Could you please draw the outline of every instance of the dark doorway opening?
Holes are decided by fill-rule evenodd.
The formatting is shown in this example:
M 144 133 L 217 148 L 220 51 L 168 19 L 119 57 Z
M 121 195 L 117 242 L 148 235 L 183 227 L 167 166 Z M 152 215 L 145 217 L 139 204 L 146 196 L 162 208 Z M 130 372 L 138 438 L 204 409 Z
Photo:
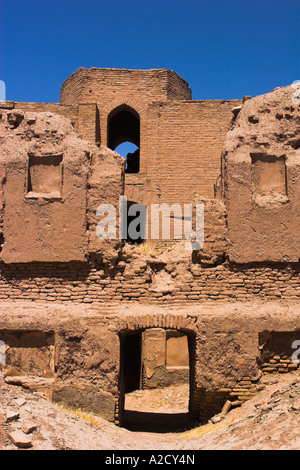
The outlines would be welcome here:
M 140 389 L 141 383 L 141 333 L 136 333 L 134 334 L 129 334 L 124 337 L 123 349 L 124 361 L 123 365 L 124 383 L 124 390 L 125 394 L 136 390 Z
M 127 234 L 126 242 L 132 244 L 140 244 L 144 242 L 147 238 L 147 208 L 145 205 L 132 201 L 127 201 L 127 205 L 126 236 Z
M 195 382 L 195 374 L 194 335 L 187 334 L 189 349 L 189 377 L 185 385 L 181 383 L 174 386 L 145 386 L 145 350 L 146 346 L 143 342 L 143 331 L 120 333 L 120 374 L 119 389 L 120 393 L 117 419 L 120 425 L 132 431 L 163 433 L 176 432 L 182 432 L 194 426 L 193 413 Z
M 137 149 L 132 153 L 128 153 L 126 157 L 126 164 L 125 173 L 131 174 L 138 173 L 139 173 L 140 169 L 140 151 L 141 150 Z

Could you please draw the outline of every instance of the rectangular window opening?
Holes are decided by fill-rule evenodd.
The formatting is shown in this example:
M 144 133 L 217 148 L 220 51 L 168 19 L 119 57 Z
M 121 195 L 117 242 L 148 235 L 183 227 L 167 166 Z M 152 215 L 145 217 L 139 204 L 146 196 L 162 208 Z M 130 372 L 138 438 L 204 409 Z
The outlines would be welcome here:
M 257 196 L 265 196 L 270 197 L 283 196 L 287 196 L 287 180 L 286 159 L 285 155 L 278 156 L 256 153 L 252 153 L 251 158 L 252 162 L 251 169 L 252 191 Z
M 54 199 L 61 199 L 62 195 L 63 165 L 62 160 L 63 160 L 62 155 L 56 155 L 38 156 L 29 154 L 28 162 L 27 183 L 27 198 L 33 198 L 44 197 Z

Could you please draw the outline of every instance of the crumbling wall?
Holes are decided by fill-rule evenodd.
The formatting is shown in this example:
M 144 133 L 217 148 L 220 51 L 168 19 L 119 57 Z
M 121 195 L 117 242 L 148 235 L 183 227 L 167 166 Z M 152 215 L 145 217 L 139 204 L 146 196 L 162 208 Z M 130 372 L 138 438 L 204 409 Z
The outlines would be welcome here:
M 125 163 L 124 159 L 114 152 L 108 149 L 102 147 L 97 151 L 90 153 L 90 164 L 88 180 L 87 201 L 87 224 L 88 250 L 89 254 L 93 255 L 95 262 L 101 262 L 107 265 L 113 266 L 117 261 L 122 245 L 122 241 L 119 237 L 120 229 L 119 197 L 124 194 L 124 179 Z M 97 210 L 100 205 L 111 205 L 115 211 L 115 238 L 101 239 L 97 230 L 97 225 L 101 220 L 102 217 L 98 215 Z
M 197 195 L 195 195 L 193 203 L 194 216 L 193 220 L 196 221 L 195 209 L 196 211 L 196 205 L 203 205 L 204 211 L 204 235 L 202 250 L 197 251 L 194 258 L 204 266 L 222 265 L 226 259 L 227 251 L 227 216 L 226 207 L 223 201 L 218 199 L 204 199 Z
M 98 142 L 100 141 L 98 125 L 99 113 L 96 103 L 78 103 L 70 105 L 64 105 L 57 103 L 26 102 L 25 102 L 6 101 L 0 103 L 0 109 L 8 110 L 12 110 L 16 109 L 24 112 L 37 113 L 43 112 L 54 113 L 63 116 L 70 120 L 72 124 L 82 138 L 91 142 Z
M 123 250 L 119 252 L 113 250 L 112 255 L 115 265 L 91 259 L 89 263 L 48 263 L 8 264 L 0 263 L 0 299 L 4 299 L 59 302 L 92 303 L 98 304 L 110 302 L 135 301 L 145 304 L 178 304 L 221 301 L 232 302 L 257 300 L 285 300 L 293 302 L 300 299 L 300 270 L 298 264 L 230 265 L 226 264 L 202 268 L 201 263 L 171 261 L 167 263 L 159 258 L 152 257 L 144 258 L 142 252 L 135 248 L 136 259 L 126 256 Z M 104 255 L 108 255 L 111 250 L 105 250 Z M 174 254 L 172 249 L 169 254 Z
M 21 375 L 31 374 L 47 378 L 54 377 L 56 371 L 55 350 L 55 338 L 53 332 L 49 331 L 38 331 L 22 330 L 21 328 L 17 330 L 0 330 L 0 340 L 5 344 L 5 364 L 7 368 L 7 372 L 13 375 Z
M 292 99 L 294 91 L 293 85 L 283 88 L 277 88 L 271 92 L 245 101 L 225 139 L 223 155 L 223 194 L 228 214 L 229 259 L 237 263 L 264 262 L 298 262 L 300 255 L 300 158 L 299 137 L 300 133 L 299 112 L 299 104 L 294 104 Z
M 5 263 L 40 261 L 59 261 L 84 260 L 87 247 L 85 236 L 86 214 L 86 191 L 88 166 L 86 152 L 86 144 L 78 138 L 69 121 L 61 117 L 49 113 L 27 114 L 19 110 L 2 113 L 1 125 L 2 155 L 1 165 L 4 169 L 5 175 L 3 189 L 4 204 L 5 204 L 3 219 L 4 229 L 4 242 L 1 257 Z
M 264 331 L 259 334 L 259 343 L 260 355 L 258 362 L 264 374 L 277 373 L 287 373 L 296 370 L 299 364 L 300 330 L 298 329 L 295 331 Z
M 8 318 L 3 310 L 1 314 L 0 340 L 4 342 L 6 349 L 6 364 L 2 368 L 10 383 L 34 390 L 43 392 L 47 398 L 57 402 L 61 402 L 69 406 L 78 407 L 91 411 L 113 421 L 115 417 L 115 405 L 118 395 L 118 379 L 119 347 L 118 338 L 115 327 L 111 328 L 111 321 L 108 317 L 91 315 L 85 316 L 82 309 L 69 309 L 65 310 L 48 308 L 28 310 L 23 306 L 22 310 L 17 317 L 13 314 Z
M 9 382 L 40 390 L 49 388 L 49 398 L 89 410 L 112 420 L 119 416 L 118 406 L 121 391 L 119 385 L 121 359 L 120 354 L 120 334 L 125 332 L 146 331 L 151 335 L 153 330 L 176 331 L 194 336 L 193 347 L 189 348 L 191 372 L 190 390 L 193 415 L 204 421 L 220 409 L 228 398 L 237 406 L 253 396 L 256 392 L 261 374 L 261 355 L 267 339 L 280 334 L 285 338 L 285 347 L 282 352 L 292 351 L 291 342 L 299 336 L 299 306 L 276 302 L 260 303 L 215 304 L 213 310 L 207 305 L 168 307 L 156 306 L 154 313 L 153 307 L 134 304 L 97 309 L 84 305 L 57 305 L 48 303 L 36 304 L 14 302 L 1 304 L 0 310 L 1 318 L 0 338 L 16 349 L 31 345 L 34 350 L 32 369 L 25 360 L 25 376 L 11 370 L 14 362 L 4 369 Z M 42 366 L 39 371 L 35 364 L 54 357 L 54 374 L 50 375 Z M 45 355 L 51 347 L 51 356 Z M 269 349 L 273 352 L 271 344 Z
M 88 236 L 89 230 L 95 234 L 96 216 L 96 209 L 101 202 L 111 203 L 118 207 L 119 197 L 123 191 L 124 160 L 115 153 L 102 147 L 98 147 L 81 139 L 73 128 L 69 120 L 51 113 L 26 113 L 15 109 L 11 111 L 2 111 L 0 124 L 1 140 L 1 188 L 2 200 L 0 212 L 3 229 L 1 259 L 5 263 L 57 262 L 87 261 L 89 253 L 98 253 L 103 261 L 105 257 L 103 251 L 116 250 L 115 241 L 105 243 L 100 239 L 93 240 Z M 110 252 L 109 260 L 116 256 Z
M 144 253 L 137 247 L 122 244 L 119 240 L 100 240 L 96 235 L 98 204 L 108 203 L 117 208 L 124 188 L 124 160 L 114 152 L 80 139 L 69 120 L 49 113 L 25 113 L 21 110 L 2 111 L 0 127 L 2 150 L 1 168 L 0 230 L 3 225 L 0 284 L 0 299 L 7 300 L 1 308 L 1 328 L 10 340 L 39 332 L 50 332 L 54 339 L 55 356 L 48 356 L 55 377 L 46 377 L 53 399 L 91 410 L 113 420 L 119 416 L 120 334 L 151 329 L 172 330 L 187 333 L 193 337 L 190 359 L 191 404 L 193 411 L 205 419 L 228 398 L 240 404 L 255 393 L 262 367 L 264 373 L 275 357 L 260 364 L 260 334 L 265 331 L 292 332 L 299 329 L 300 271 L 299 264 L 299 181 L 298 108 L 285 104 L 292 90 L 288 87 L 245 102 L 226 138 L 223 162 L 222 199 L 204 199 L 202 190 L 195 194 L 195 185 L 185 191 L 189 175 L 183 178 L 182 186 L 175 184 L 181 176 L 176 167 L 168 185 L 170 159 L 163 164 L 158 157 L 148 164 L 153 173 L 160 167 L 160 176 L 164 190 L 150 182 L 158 201 L 172 202 L 174 196 L 205 205 L 204 245 L 198 253 L 186 250 L 184 241 L 157 255 Z M 177 137 L 185 143 L 197 126 L 187 129 L 179 119 L 161 125 L 160 148 L 168 151 L 170 131 L 175 121 L 179 130 Z M 212 123 L 209 148 L 217 150 L 220 142 L 214 143 L 215 122 L 219 122 L 225 134 L 224 116 L 228 119 L 232 104 L 219 103 L 225 115 Z M 201 122 L 203 131 L 208 117 L 214 114 L 214 104 L 195 104 L 197 112 L 203 113 Z M 14 363 L 30 372 L 25 352 L 11 356 Z M 33 355 L 43 364 L 44 345 L 35 345 Z M 168 103 L 162 113 L 170 117 L 177 104 Z M 189 102 L 180 103 L 183 117 L 190 111 Z M 280 356 L 279 363 L 289 365 L 291 361 Z M 145 198 L 146 186 L 135 194 Z M 199 155 L 193 152 L 193 159 L 191 171 Z M 189 143 L 183 148 L 177 147 L 187 155 Z M 217 168 L 212 161 L 210 176 Z M 159 120 L 160 115 L 153 114 L 153 120 Z M 159 113 L 157 103 L 152 109 Z M 26 309 L 23 300 L 30 301 Z M 279 301 L 271 305 L 266 300 Z M 83 304 L 93 304 L 87 310 Z M 31 371 L 41 374 L 34 366 Z M 24 380 L 17 375 L 16 382 Z

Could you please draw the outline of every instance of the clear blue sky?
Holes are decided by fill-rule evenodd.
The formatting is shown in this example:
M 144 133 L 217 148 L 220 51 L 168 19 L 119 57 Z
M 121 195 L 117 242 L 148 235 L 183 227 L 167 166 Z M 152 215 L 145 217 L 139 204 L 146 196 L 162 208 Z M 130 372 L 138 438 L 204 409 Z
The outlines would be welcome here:
M 193 93 L 193 99 L 228 99 L 265 93 L 278 86 L 285 86 L 300 78 L 300 42 L 299 38 L 300 4 L 297 0 L 232 1 L 170 0 L 132 1 L 128 0 L 56 1 L 39 0 L 29 1 L 0 0 L 0 78 L 6 82 L 7 99 L 22 101 L 58 102 L 60 86 L 65 79 L 79 67 L 152 68 L 166 68 L 174 70 L 189 82 Z

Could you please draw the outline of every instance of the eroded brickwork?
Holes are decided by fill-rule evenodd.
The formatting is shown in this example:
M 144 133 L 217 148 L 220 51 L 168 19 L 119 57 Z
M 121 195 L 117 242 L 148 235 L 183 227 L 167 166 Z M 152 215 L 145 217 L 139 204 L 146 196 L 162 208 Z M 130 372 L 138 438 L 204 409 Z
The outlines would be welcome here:
M 224 101 L 220 100 L 210 101 L 191 101 L 191 91 L 186 81 L 173 71 L 164 69 L 142 70 L 102 69 L 93 68 L 89 69 L 80 68 L 62 84 L 60 104 L 44 103 L 12 103 L 13 107 L 28 111 L 45 111 L 58 113 L 70 119 L 82 138 L 108 146 L 108 124 L 110 113 L 125 105 L 138 114 L 140 121 L 140 173 L 126 176 L 126 194 L 128 199 L 148 205 L 152 202 L 190 203 L 195 191 L 203 197 L 214 197 L 214 185 L 220 173 L 220 157 L 226 133 L 233 115 L 232 109 L 240 104 L 241 100 Z
M 124 261 L 120 260 L 119 267 L 109 272 L 104 265 L 59 263 L 1 265 L 0 290 L 0 298 L 19 300 L 24 299 L 57 302 L 62 301 L 92 303 L 104 303 L 114 301 L 138 300 L 145 303 L 165 303 L 180 304 L 188 302 L 207 301 L 243 301 L 259 299 L 272 300 L 281 299 L 300 300 L 300 271 L 299 266 L 286 266 L 282 265 L 272 266 L 231 266 L 226 268 L 222 266 L 202 269 L 197 265 L 191 266 L 191 271 L 187 270 L 182 274 L 175 274 L 174 279 L 166 270 L 173 269 L 168 266 L 161 272 L 169 282 L 157 289 L 154 283 L 155 279 L 158 274 L 156 267 L 145 262 L 137 267 L 129 275 L 123 267 Z
M 79 133 L 82 138 L 94 142 L 99 142 L 98 115 L 98 109 L 95 103 L 78 104 L 70 105 L 63 105 L 56 103 L 39 103 L 17 102 L 12 101 L 0 104 L 0 108 L 9 110 L 18 109 L 27 112 L 49 112 L 61 115 L 69 119 L 74 127 Z
M 0 297 L 1 301 L 0 338 L 13 346 L 8 358 L 11 363 L 9 383 L 22 383 L 33 389 L 46 388 L 49 397 L 73 406 L 79 406 L 121 423 L 125 397 L 123 364 L 126 350 L 121 343 L 127 335 L 141 335 L 153 328 L 185 336 L 188 343 L 190 418 L 203 422 L 220 412 L 227 400 L 235 407 L 253 396 L 262 373 L 292 372 L 298 368 L 292 360 L 291 343 L 299 329 L 300 272 L 298 219 L 299 215 L 299 107 L 290 105 L 292 87 L 286 87 L 260 97 L 244 101 L 192 101 L 189 86 L 175 72 L 164 70 L 137 71 L 80 68 L 63 84 L 60 104 L 6 102 L 1 105 L 0 230 Z M 144 251 L 119 239 L 99 239 L 96 229 L 99 222 L 98 204 L 111 203 L 118 210 L 119 197 L 125 194 L 130 201 L 149 205 L 154 202 L 204 204 L 205 218 L 204 243 L 202 249 L 187 250 L 185 243 L 179 241 L 161 253 Z M 129 135 L 140 147 L 140 172 L 135 174 L 125 173 L 125 161 L 111 149 L 107 149 L 109 131 L 113 135 L 111 147 L 126 139 L 122 118 L 113 130 L 111 120 L 121 112 L 132 113 L 135 127 Z M 32 355 L 39 363 L 30 370 L 22 343 L 34 338 Z M 51 336 L 50 344 L 44 345 L 45 333 Z M 47 363 L 44 376 L 39 369 Z

